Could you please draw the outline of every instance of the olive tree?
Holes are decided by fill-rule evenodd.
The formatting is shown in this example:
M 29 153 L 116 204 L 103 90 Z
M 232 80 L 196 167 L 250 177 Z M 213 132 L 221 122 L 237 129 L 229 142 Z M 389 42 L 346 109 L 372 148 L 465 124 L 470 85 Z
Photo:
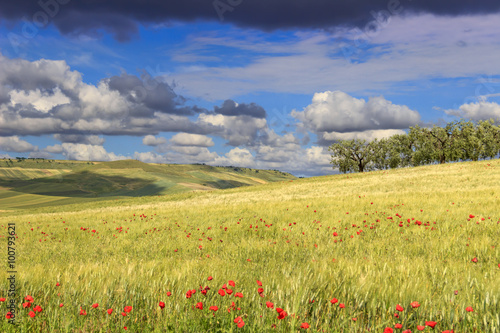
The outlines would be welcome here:
M 374 152 L 374 144 L 369 144 L 364 140 L 352 139 L 354 140 L 344 140 L 333 144 L 329 147 L 329 151 L 332 152 L 331 159 L 331 163 L 334 168 L 338 168 L 340 172 L 344 173 L 351 172 L 362 172 L 371 170 L 373 168 Z

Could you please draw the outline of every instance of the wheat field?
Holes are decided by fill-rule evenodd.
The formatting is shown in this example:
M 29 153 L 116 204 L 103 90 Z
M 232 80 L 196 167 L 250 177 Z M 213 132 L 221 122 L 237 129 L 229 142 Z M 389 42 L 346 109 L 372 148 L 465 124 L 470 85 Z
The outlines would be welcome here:
M 132 198 L 0 212 L 0 224 L 3 229 L 5 269 L 1 271 L 0 307 L 7 313 L 9 304 L 8 225 L 14 225 L 17 236 L 13 245 L 15 252 L 15 327 L 5 317 L 0 324 L 1 332 L 295 332 L 300 331 L 329 332 L 452 332 L 500 332 L 500 161 L 493 160 L 300 179 L 235 189 Z

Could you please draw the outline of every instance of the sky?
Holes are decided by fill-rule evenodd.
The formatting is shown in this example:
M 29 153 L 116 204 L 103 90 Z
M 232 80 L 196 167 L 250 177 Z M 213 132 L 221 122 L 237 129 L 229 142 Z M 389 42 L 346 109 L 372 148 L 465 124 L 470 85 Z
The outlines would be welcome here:
M 0 0 L 0 158 L 15 157 L 101 161 L 135 159 L 150 163 L 205 163 L 211 165 L 275 169 L 306 177 L 334 173 L 328 148 L 335 141 L 348 139 L 378 139 L 405 132 L 410 126 L 438 126 L 461 118 L 474 120 L 500 119 L 500 2 L 460 0 L 193 0 L 174 1 L 140 0 Z

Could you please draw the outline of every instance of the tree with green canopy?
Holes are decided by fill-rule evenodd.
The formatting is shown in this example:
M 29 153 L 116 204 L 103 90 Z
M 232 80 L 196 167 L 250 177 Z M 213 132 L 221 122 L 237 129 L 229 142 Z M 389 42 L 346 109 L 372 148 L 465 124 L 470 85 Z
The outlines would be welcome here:
M 362 172 L 371 170 L 373 161 L 374 159 L 373 144 L 369 144 L 364 140 L 352 139 L 354 140 L 345 140 L 332 144 L 328 150 L 332 152 L 331 163 L 334 168 L 338 168 L 340 172 L 344 173 L 351 172 Z

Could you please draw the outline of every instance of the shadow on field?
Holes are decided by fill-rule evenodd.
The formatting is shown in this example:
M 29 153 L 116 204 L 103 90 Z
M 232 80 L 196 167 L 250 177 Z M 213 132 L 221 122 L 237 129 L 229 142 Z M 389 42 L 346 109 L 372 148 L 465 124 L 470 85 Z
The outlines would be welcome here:
M 127 177 L 119 175 L 105 175 L 84 170 L 83 171 L 50 177 L 27 180 L 6 180 L 0 179 L 0 186 L 5 187 L 17 192 L 50 196 L 79 197 L 86 197 L 129 196 L 133 197 L 150 195 L 154 195 L 166 190 L 167 187 L 158 186 L 152 179 L 148 179 L 135 177 Z
M 228 189 L 237 187 L 250 186 L 250 184 L 237 181 L 233 180 L 216 180 L 218 181 L 214 181 L 204 182 L 204 185 L 218 189 Z

